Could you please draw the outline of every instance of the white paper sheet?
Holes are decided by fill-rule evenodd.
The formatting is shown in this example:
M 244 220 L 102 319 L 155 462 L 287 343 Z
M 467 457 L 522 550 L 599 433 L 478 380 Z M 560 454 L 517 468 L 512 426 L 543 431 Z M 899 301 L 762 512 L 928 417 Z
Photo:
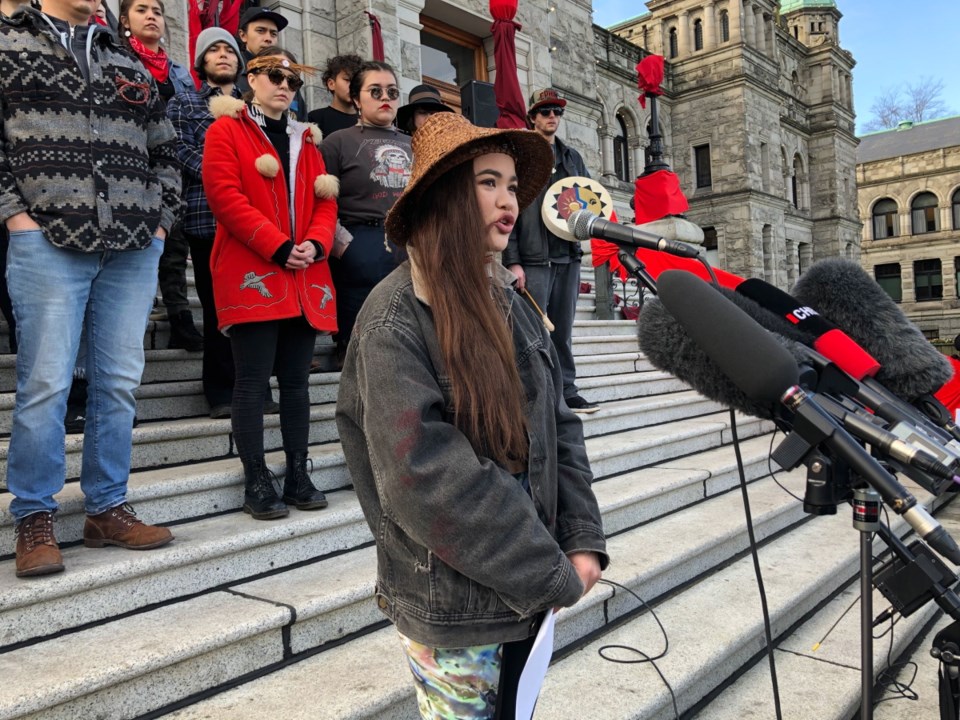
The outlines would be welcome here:
M 556 613 L 551 611 L 542 623 L 520 677 L 518 690 L 516 720 L 531 720 L 539 693 L 552 656 Z

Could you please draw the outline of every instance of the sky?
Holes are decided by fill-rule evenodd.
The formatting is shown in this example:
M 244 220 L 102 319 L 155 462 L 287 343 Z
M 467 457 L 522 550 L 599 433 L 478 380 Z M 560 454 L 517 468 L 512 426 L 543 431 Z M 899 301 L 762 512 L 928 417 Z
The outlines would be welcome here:
M 960 114 L 960 75 L 957 71 L 960 47 L 960 0 L 836 0 L 843 17 L 840 22 L 840 45 L 852 53 L 856 61 L 854 72 L 854 97 L 858 129 L 870 118 L 870 107 L 885 88 L 913 83 L 924 76 L 944 81 L 943 99 L 952 115 Z M 645 12 L 646 8 L 642 0 L 593 0 L 594 23 L 607 26 Z

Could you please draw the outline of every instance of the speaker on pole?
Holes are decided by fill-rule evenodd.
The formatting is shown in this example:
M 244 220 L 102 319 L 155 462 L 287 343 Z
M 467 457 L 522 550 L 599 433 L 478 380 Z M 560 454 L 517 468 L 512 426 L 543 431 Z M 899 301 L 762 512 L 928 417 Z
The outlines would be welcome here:
M 462 114 L 478 127 L 495 127 L 499 112 L 497 108 L 494 92 L 494 87 L 492 83 L 472 80 L 461 86 L 460 90 Z

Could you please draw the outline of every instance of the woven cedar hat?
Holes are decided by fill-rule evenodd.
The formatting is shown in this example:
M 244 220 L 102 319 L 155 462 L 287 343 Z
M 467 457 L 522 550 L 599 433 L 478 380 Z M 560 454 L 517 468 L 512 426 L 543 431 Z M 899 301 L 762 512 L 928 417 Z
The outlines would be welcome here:
M 455 113 L 442 112 L 430 116 L 421 128 L 414 134 L 412 142 L 413 166 L 409 183 L 386 217 L 385 228 L 388 239 L 399 245 L 406 245 L 411 231 L 417 220 L 417 202 L 427 188 L 447 171 L 478 156 L 490 153 L 506 153 L 514 158 L 518 177 L 517 199 L 520 211 L 533 202 L 548 181 L 554 166 L 554 155 L 549 143 L 536 132 L 519 129 L 508 130 L 476 127 L 467 118 Z

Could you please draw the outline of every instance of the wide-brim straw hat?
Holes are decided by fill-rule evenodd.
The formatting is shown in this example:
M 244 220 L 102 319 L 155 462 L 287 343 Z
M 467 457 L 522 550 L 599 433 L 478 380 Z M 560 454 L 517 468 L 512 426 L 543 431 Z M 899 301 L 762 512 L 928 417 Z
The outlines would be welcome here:
M 417 223 L 417 204 L 424 191 L 446 172 L 461 164 L 488 153 L 505 153 L 514 158 L 518 177 L 517 199 L 520 212 L 534 201 L 548 181 L 554 168 L 554 155 L 549 143 L 536 132 L 520 129 L 478 128 L 462 115 L 444 112 L 431 115 L 412 138 L 413 165 L 410 179 L 406 187 L 385 218 L 386 236 L 397 245 L 405 245 Z

